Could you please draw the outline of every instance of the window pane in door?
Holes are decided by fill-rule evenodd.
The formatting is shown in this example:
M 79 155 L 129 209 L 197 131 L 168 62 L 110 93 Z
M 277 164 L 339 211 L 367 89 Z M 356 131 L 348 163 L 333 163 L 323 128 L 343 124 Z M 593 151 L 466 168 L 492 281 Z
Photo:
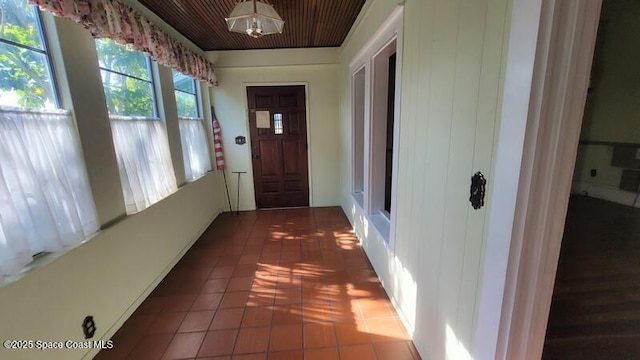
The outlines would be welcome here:
M 274 133 L 277 134 L 283 134 L 283 125 L 282 114 L 280 113 L 275 113 L 274 116 Z

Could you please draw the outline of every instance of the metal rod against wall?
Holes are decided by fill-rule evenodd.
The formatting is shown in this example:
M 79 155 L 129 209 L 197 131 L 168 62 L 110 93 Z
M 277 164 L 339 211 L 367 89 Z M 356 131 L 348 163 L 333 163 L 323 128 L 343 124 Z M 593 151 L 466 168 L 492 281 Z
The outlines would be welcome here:
M 231 213 L 233 212 L 230 200 L 229 189 L 228 190 L 228 185 L 226 177 L 226 174 L 224 170 L 222 171 L 226 190 L 226 193 L 228 201 L 229 208 Z
M 247 172 L 234 172 L 232 173 L 238 174 L 237 187 L 237 200 L 236 215 L 239 215 L 239 205 L 240 187 L 240 175 L 245 173 Z

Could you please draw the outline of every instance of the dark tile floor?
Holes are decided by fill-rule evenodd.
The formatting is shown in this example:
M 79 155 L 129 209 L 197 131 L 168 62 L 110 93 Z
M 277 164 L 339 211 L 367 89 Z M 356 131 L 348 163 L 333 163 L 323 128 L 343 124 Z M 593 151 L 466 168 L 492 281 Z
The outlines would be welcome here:
M 246 212 L 236 215 L 227 213 L 220 215 L 189 251 L 113 337 L 114 349 L 98 353 L 97 359 L 313 359 L 392 359 L 394 360 L 420 358 L 340 208 L 315 208 Z

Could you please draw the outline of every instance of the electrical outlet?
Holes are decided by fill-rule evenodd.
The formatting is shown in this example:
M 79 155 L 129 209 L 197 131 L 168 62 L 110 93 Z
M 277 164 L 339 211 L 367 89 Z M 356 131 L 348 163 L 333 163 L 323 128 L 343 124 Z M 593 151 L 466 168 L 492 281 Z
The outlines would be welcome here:
M 591 169 L 590 172 L 590 176 L 593 177 L 597 176 L 597 170 L 595 169 Z
M 89 339 L 91 338 L 95 335 L 96 329 L 96 325 L 93 316 L 86 316 L 82 324 L 82 329 L 85 336 L 85 339 Z

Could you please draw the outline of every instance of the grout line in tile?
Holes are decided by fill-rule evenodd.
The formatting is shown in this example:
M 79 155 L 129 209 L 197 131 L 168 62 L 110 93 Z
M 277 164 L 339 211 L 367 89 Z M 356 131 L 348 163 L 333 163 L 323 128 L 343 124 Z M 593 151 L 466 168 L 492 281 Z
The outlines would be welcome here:
M 261 268 L 271 265 L 275 267 L 288 267 L 288 271 L 283 272 L 278 269 L 265 269 L 265 274 L 274 276 L 262 288 L 274 291 L 274 303 L 271 304 L 272 318 L 269 324 L 269 335 L 267 349 L 265 354 L 271 351 L 271 339 L 274 325 L 273 318 L 276 312 L 275 296 L 279 288 L 280 279 L 294 280 L 300 282 L 282 288 L 285 289 L 299 289 L 302 296 L 300 300 L 301 314 L 296 316 L 300 318 L 300 325 L 302 329 L 302 349 L 304 353 L 304 342 L 307 335 L 304 330 L 311 314 L 304 310 L 305 298 L 302 291 L 306 284 L 324 284 L 316 295 L 311 289 L 310 304 L 318 300 L 325 302 L 329 308 L 330 324 L 334 326 L 339 323 L 343 323 L 340 315 L 342 310 L 334 311 L 342 301 L 332 296 L 326 281 L 322 282 L 315 282 L 312 275 L 301 273 L 301 268 L 292 264 L 305 265 L 319 269 L 319 274 L 314 276 L 325 276 L 332 266 L 344 264 L 348 262 L 357 263 L 362 260 L 367 261 L 365 254 L 352 254 L 357 256 L 344 257 L 349 253 L 344 253 L 335 239 L 325 239 L 315 238 L 318 232 L 317 219 L 321 218 L 322 227 L 329 227 L 330 217 L 320 216 L 320 212 L 311 211 L 303 225 L 295 225 L 296 218 L 306 216 L 284 211 L 272 217 L 267 228 L 284 223 L 283 231 L 291 224 L 289 231 L 292 235 L 293 239 L 271 239 L 268 234 L 270 230 L 266 231 L 264 246 L 277 245 L 273 252 L 261 248 L 259 253 L 254 255 L 258 258 L 255 263 L 259 267 L 253 275 L 252 286 L 250 292 L 254 291 L 253 287 L 258 280 L 257 275 Z M 234 278 L 233 273 L 239 265 L 246 265 L 254 263 L 239 264 L 240 259 L 250 240 L 256 238 L 251 235 L 263 232 L 262 225 L 268 222 L 262 221 L 260 230 L 256 231 L 261 216 L 247 217 L 233 219 L 237 227 L 248 226 L 251 230 L 243 232 L 241 236 L 231 235 L 229 242 L 220 252 L 229 251 L 234 257 L 238 251 L 238 262 L 232 265 L 234 270 L 230 279 Z M 351 319 L 350 323 L 354 326 L 357 319 L 362 320 L 369 343 L 373 344 L 369 328 L 361 308 L 360 302 L 350 303 L 348 316 L 345 308 L 344 315 Z M 351 284 L 350 280 L 339 287 L 339 296 L 352 301 L 358 298 L 347 293 L 347 284 Z M 239 332 L 245 323 L 245 316 L 249 307 L 246 303 L 243 307 L 241 322 L 235 330 Z M 319 256 L 317 260 L 313 257 L 305 260 L 305 254 L 312 253 L 317 251 Z M 340 357 L 339 349 L 343 347 L 336 342 L 336 346 L 322 346 L 317 349 L 330 348 L 336 348 Z M 293 248 L 284 248 L 289 240 L 297 241 Z M 209 327 L 219 308 L 219 303 L 210 321 Z M 228 285 L 221 294 L 230 293 Z M 128 355 L 135 347 L 140 342 L 138 338 Z M 237 335 L 233 345 L 234 350 L 238 340 Z M 366 270 L 372 270 L 368 261 Z M 300 258 L 295 257 L 296 252 L 301 254 Z M 286 303 L 283 307 L 293 306 Z M 392 313 L 398 316 L 394 308 Z M 374 319 L 379 317 L 369 317 L 366 319 Z M 178 330 L 172 336 L 172 342 Z M 204 281 L 199 292 L 204 288 Z M 219 266 L 216 263 L 212 270 Z M 307 238 L 304 233 L 311 234 Z M 331 261 L 335 264 L 326 264 Z M 332 250 L 337 247 L 337 251 Z M 307 244 L 316 244 L 311 246 Z

